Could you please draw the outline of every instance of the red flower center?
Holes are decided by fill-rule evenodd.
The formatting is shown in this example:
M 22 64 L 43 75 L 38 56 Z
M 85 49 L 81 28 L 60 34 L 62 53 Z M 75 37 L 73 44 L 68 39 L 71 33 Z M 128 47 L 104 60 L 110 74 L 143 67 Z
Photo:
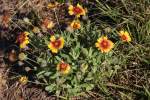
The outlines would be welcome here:
M 127 36 L 123 35 L 121 37 L 122 40 L 127 40 Z
M 78 7 L 74 7 L 73 10 L 75 14 L 79 14 L 82 13 L 82 9 Z
M 19 43 L 23 43 L 25 41 L 26 35 L 23 33 L 22 33 L 17 37 L 17 40 Z
M 8 15 L 4 15 L 2 18 L 2 23 L 7 24 L 9 21 L 9 16 Z
M 68 65 L 69 64 L 63 63 L 61 63 L 60 66 L 60 70 L 66 70 Z
M 61 41 L 59 40 L 55 40 L 57 41 L 52 42 L 52 44 L 55 48 L 59 48 L 61 44 Z
M 78 24 L 76 23 L 74 23 L 73 28 L 76 28 L 74 29 L 78 28 Z
M 105 48 L 103 49 L 107 49 L 109 46 L 109 44 L 107 40 L 102 40 L 101 44 L 100 42 L 100 47 Z

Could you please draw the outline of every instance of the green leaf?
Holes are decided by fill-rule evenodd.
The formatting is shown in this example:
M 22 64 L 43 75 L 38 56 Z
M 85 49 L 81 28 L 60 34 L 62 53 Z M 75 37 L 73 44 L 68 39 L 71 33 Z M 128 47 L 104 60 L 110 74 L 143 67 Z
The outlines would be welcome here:
M 37 61 L 38 63 L 42 62 L 43 59 L 39 57 L 38 56 Z
M 90 48 L 88 54 L 89 58 L 93 57 L 92 56 L 93 51 L 92 48 Z
M 86 84 L 83 84 L 80 86 L 86 89 L 86 91 L 92 90 L 94 87 L 94 85 L 93 84 L 89 84 L 85 83 Z
M 42 60 L 41 65 L 41 67 L 46 67 L 47 66 L 47 62 L 44 60 Z
M 63 84 L 62 87 L 67 89 L 72 87 L 70 86 L 72 85 L 67 84 Z
M 42 75 L 46 72 L 44 71 L 42 71 L 38 73 L 37 76 L 39 78 L 43 78 L 44 76 Z
M 90 77 L 85 78 L 85 81 L 90 81 L 94 78 Z
M 92 70 L 94 74 L 97 70 L 97 66 L 92 66 Z
M 88 50 L 85 48 L 83 48 L 81 49 L 84 55 L 87 56 L 88 56 Z
M 59 75 L 59 73 L 57 72 L 52 76 L 49 77 L 52 79 L 56 79 Z
M 66 58 L 68 63 L 69 63 L 73 62 L 71 61 L 71 57 L 66 54 L 61 54 L 61 57 L 65 58 L 65 60 Z
M 88 67 L 88 64 L 84 63 L 80 65 L 82 66 L 80 68 L 83 73 L 85 73 Z
M 58 61 L 61 61 L 62 60 L 59 56 L 55 56 Z
M 94 85 L 92 84 L 88 84 L 86 87 L 86 91 L 92 90 L 94 87 Z
M 51 72 L 48 72 L 44 73 L 44 76 L 48 76 L 47 77 L 51 75 L 53 73 Z
M 143 86 L 146 94 L 150 99 L 150 90 L 148 90 L 148 88 L 144 86 Z
M 45 90 L 49 92 L 53 92 L 56 88 L 56 84 L 52 84 L 47 86 L 46 85 Z

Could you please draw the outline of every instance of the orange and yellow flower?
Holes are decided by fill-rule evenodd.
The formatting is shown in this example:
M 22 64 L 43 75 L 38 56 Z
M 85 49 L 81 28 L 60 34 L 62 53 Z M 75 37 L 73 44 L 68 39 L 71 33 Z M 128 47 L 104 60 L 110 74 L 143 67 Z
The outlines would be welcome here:
M 79 20 L 74 20 L 70 25 L 71 28 L 74 29 L 80 29 L 81 28 L 81 24 Z
M 28 80 L 28 77 L 24 76 L 22 76 L 21 78 L 20 76 L 19 82 L 24 85 L 27 84 Z
M 46 18 L 43 20 L 42 27 L 48 28 L 46 29 L 51 29 L 55 26 L 54 22 L 50 20 L 47 18 Z
M 80 17 L 81 15 L 85 15 L 86 13 L 86 9 L 85 9 L 79 4 L 77 4 L 77 6 L 70 5 L 68 9 L 69 11 L 68 10 L 69 15 L 75 15 L 76 17 Z
M 126 31 L 120 31 L 119 34 L 120 37 L 123 42 L 130 42 L 131 40 L 131 38 L 128 32 Z
M 69 73 L 71 68 L 69 67 L 71 66 L 63 61 L 61 61 L 61 62 L 57 64 L 57 71 L 59 71 L 63 74 L 68 74 Z
M 63 48 L 64 44 L 64 39 L 65 38 L 61 37 L 57 39 L 56 38 L 55 36 L 51 36 L 50 41 L 49 45 L 48 43 L 48 47 L 52 52 L 53 53 L 58 53 L 59 50 Z
M 114 47 L 114 43 L 105 36 L 103 36 L 99 38 L 95 44 L 98 49 L 99 50 L 103 53 L 107 53 L 108 52 Z
M 29 43 L 29 36 L 28 38 L 29 32 L 24 32 L 20 34 L 19 35 L 17 38 L 17 42 L 20 44 L 20 48 L 25 48 Z

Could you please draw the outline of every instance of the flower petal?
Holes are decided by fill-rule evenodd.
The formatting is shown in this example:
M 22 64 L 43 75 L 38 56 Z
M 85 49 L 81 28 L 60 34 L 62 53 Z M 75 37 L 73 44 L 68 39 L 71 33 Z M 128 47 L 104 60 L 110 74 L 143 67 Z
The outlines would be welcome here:
M 56 39 L 55 36 L 51 36 L 50 39 L 53 43 Z
M 68 10 L 71 10 L 69 11 L 73 10 L 73 5 L 69 5 Z

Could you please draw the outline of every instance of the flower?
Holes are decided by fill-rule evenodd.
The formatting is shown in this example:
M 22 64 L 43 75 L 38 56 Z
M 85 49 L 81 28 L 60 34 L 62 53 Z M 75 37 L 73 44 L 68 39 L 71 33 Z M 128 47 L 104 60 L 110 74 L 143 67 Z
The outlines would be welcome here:
M 20 48 L 25 48 L 29 43 L 29 37 L 28 39 L 29 32 L 24 32 L 20 34 L 19 35 L 17 38 L 17 42 L 19 42 L 20 46 Z
M 57 71 L 59 71 L 63 74 L 68 74 L 69 73 L 71 68 L 69 67 L 71 66 L 63 61 L 61 61 L 61 62 L 57 64 Z
M 83 8 L 80 4 L 77 4 L 77 6 L 69 5 L 69 9 L 68 7 L 69 12 L 68 10 L 69 15 L 74 15 L 78 17 L 82 16 L 80 15 L 85 15 L 86 14 L 86 10 L 84 9 Z
M 30 18 L 24 17 L 23 20 L 25 23 L 30 24 L 31 24 L 30 20 L 28 19 Z
M 74 29 L 80 29 L 81 27 L 80 21 L 78 20 L 74 20 L 70 25 L 71 28 Z
M 25 71 L 28 72 L 32 70 L 30 67 L 25 67 Z
M 21 52 L 18 57 L 20 61 L 26 60 L 27 59 L 27 55 L 26 55 L 22 52 Z
M 48 43 L 48 47 L 52 52 L 53 53 L 58 53 L 58 50 L 62 49 L 64 45 L 64 39 L 65 38 L 61 37 L 57 39 L 56 40 L 55 36 L 51 36 L 50 41 L 49 45 Z
M 3 26 L 8 27 L 8 25 L 10 21 L 10 15 L 7 13 L 3 15 L 1 19 L 2 20 L 1 24 L 2 22 L 2 25 L 5 25 Z
M 32 31 L 35 33 L 40 33 L 40 29 L 39 28 L 35 26 L 35 28 L 34 26 Z
M 51 9 L 52 8 L 58 7 L 56 6 L 60 3 L 56 2 L 50 2 L 47 7 L 47 8 Z
M 101 50 L 102 53 L 106 53 L 110 51 L 114 46 L 114 44 L 111 40 L 107 40 L 109 39 L 105 36 L 103 36 L 99 38 L 95 44 L 98 49 Z
M 43 26 L 48 29 L 52 29 L 55 25 L 54 22 L 46 18 L 43 20 L 42 26 L 43 28 Z
M 29 79 L 25 76 L 21 76 L 23 77 L 20 77 L 19 82 L 24 85 L 27 84 L 28 80 Z
M 12 49 L 8 54 L 8 60 L 11 62 L 15 62 L 17 59 L 17 54 L 15 49 Z
M 24 65 L 24 62 L 20 61 L 18 61 L 18 65 L 20 66 Z
M 131 40 L 131 38 L 128 32 L 126 31 L 120 31 L 119 34 L 120 37 L 123 42 L 130 42 Z

